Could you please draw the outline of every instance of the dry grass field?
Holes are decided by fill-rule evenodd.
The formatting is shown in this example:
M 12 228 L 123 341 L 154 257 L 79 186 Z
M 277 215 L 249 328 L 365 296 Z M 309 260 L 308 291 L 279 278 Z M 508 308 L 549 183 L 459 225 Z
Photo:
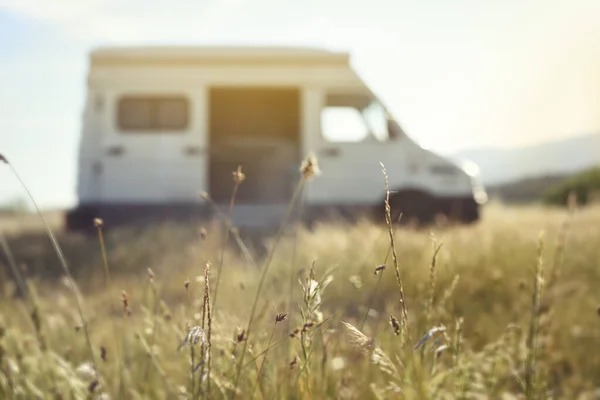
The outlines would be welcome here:
M 491 203 L 485 208 L 481 222 L 468 226 L 436 226 L 425 229 L 380 225 L 365 220 L 357 223 L 329 222 L 307 229 L 293 225 L 265 242 L 267 253 L 260 256 L 234 231 L 227 236 L 219 221 L 203 227 L 168 224 L 141 229 L 100 227 L 96 237 L 61 234 L 60 219 L 50 222 L 73 278 L 73 287 L 39 219 L 2 220 L 3 243 L 0 261 L 0 399 L 190 399 L 194 398 L 285 399 L 600 399 L 600 231 L 600 207 L 595 206 L 569 211 L 538 206 L 507 207 Z M 29 287 L 21 297 L 10 263 Z

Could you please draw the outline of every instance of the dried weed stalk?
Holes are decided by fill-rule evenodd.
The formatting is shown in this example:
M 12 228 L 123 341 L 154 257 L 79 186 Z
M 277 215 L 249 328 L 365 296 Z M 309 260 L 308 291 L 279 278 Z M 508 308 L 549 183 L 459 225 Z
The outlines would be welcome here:
M 83 310 L 72 275 L 65 257 L 60 246 L 42 213 L 41 212 L 33 196 L 12 164 L 8 161 L 6 157 L 0 154 L 0 161 L 1 161 L 8 165 L 14 175 L 20 183 L 29 198 L 34 206 L 38 215 L 42 221 L 63 269 L 68 279 L 78 310 L 81 322 L 81 326 L 83 326 L 86 338 L 89 354 L 94 370 L 95 380 L 98 381 L 100 380 L 94 353 L 88 329 L 87 321 L 84 316 Z
M 204 378 L 204 362 L 207 366 L 207 389 L 206 393 L 210 397 L 211 352 L 212 317 L 210 303 L 211 302 L 210 295 L 209 275 L 210 263 L 205 263 L 204 278 L 204 294 L 203 303 L 202 324 L 202 328 L 205 329 L 205 320 L 207 325 L 207 337 L 206 344 L 203 343 L 201 347 L 201 351 L 204 358 L 200 376 L 199 388 L 201 388 L 202 381 Z

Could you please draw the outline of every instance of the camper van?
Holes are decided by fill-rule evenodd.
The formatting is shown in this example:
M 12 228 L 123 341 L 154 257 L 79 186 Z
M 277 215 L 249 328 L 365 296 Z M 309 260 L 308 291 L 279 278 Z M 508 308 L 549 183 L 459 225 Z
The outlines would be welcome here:
M 95 218 L 101 218 L 113 225 L 128 221 L 141 221 L 158 217 L 173 218 L 215 214 L 215 205 L 227 209 L 234 184 L 231 174 L 240 166 L 246 177 L 236 195 L 233 223 L 238 226 L 260 226 L 280 223 L 300 176 L 299 166 L 307 155 L 314 154 L 321 172 L 304 189 L 303 208 L 305 215 L 321 215 L 332 210 L 345 212 L 366 211 L 381 216 L 384 209 L 385 187 L 380 162 L 386 167 L 389 177 L 390 201 L 393 215 L 402 212 L 403 217 L 427 222 L 439 214 L 465 222 L 476 221 L 487 194 L 479 183 L 476 169 L 465 167 L 424 148 L 404 132 L 385 106 L 352 68 L 349 53 L 308 48 L 208 47 L 138 47 L 134 48 L 100 48 L 90 54 L 87 88 L 79 148 L 77 187 L 78 204 L 66 215 L 66 227 L 71 230 L 87 229 Z M 208 192 L 211 202 L 200 200 L 200 192 Z

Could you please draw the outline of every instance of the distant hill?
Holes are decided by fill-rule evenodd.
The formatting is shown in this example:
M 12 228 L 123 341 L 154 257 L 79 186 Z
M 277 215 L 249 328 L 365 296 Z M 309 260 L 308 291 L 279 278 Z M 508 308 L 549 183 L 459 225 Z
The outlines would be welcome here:
M 529 177 L 513 181 L 496 184 L 487 185 L 486 190 L 490 199 L 496 199 L 506 203 L 521 203 L 538 202 L 542 200 L 549 190 L 564 182 L 568 178 L 573 174 L 566 174 L 562 175 L 550 175 L 535 177 Z
M 532 179 L 539 180 L 540 185 L 545 186 L 544 182 L 556 181 L 559 177 L 572 174 L 588 168 L 600 165 L 600 132 L 563 140 L 548 142 L 536 145 L 507 149 L 496 149 L 482 148 L 466 149 L 451 156 L 455 158 L 471 160 L 479 166 L 483 183 L 488 187 L 520 180 L 524 190 L 528 190 L 527 186 L 532 183 Z

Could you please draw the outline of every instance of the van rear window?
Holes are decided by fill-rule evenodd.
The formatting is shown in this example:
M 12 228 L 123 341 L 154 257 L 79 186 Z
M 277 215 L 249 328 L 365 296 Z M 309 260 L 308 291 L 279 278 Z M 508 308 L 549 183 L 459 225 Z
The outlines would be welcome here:
M 117 106 L 117 123 L 120 130 L 127 133 L 134 132 L 174 132 L 183 130 L 187 128 L 189 121 L 189 105 L 188 100 L 184 97 L 132 96 L 126 96 L 119 99 Z

